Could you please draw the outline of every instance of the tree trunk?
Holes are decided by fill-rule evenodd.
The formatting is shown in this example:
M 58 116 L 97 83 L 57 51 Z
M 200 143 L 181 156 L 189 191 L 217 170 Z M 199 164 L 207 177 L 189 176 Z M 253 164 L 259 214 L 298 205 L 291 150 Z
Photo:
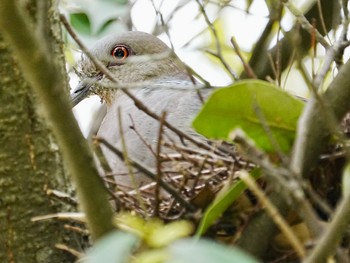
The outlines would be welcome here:
M 0 262 L 73 262 L 71 255 L 55 248 L 55 243 L 68 243 L 69 235 L 63 229 L 63 225 L 55 220 L 36 222 L 31 221 L 32 217 L 71 210 L 72 208 L 59 201 L 52 198 L 47 194 L 47 190 L 52 189 L 67 192 L 70 185 L 66 177 L 63 167 L 60 153 L 48 125 L 36 110 L 37 101 L 31 92 L 29 85 L 23 77 L 18 67 L 21 61 L 12 58 L 9 47 L 0 36 L 0 145 Z M 59 63 L 63 79 L 67 79 L 65 72 L 65 66 L 60 38 L 61 34 L 57 11 L 51 1 L 43 1 L 48 5 L 46 26 L 48 27 L 47 34 L 52 41 L 52 46 L 47 48 L 55 55 L 55 61 Z M 25 4 L 32 16 L 33 20 L 37 19 L 36 13 L 37 7 L 34 1 L 18 1 L 18 4 Z

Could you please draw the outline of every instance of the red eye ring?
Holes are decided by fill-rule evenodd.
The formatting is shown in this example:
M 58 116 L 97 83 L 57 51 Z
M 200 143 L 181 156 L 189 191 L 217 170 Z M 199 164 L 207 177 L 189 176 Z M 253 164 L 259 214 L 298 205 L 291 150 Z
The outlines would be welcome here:
M 129 55 L 129 53 L 128 48 L 122 45 L 118 45 L 112 49 L 111 54 L 118 62 L 121 62 L 126 59 Z

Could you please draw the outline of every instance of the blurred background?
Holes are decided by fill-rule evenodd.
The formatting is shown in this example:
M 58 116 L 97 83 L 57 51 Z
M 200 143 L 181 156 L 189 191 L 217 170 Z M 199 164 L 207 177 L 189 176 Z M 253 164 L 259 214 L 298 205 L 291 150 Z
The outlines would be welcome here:
M 244 68 L 242 60 L 248 61 L 251 57 L 257 44 L 263 37 L 266 48 L 278 46 L 279 42 L 290 29 L 295 25 L 296 17 L 287 9 L 281 7 L 280 1 L 266 0 L 214 0 L 210 1 L 190 0 L 136 0 L 132 1 L 122 0 L 71 0 L 60 2 L 61 12 L 65 14 L 79 36 L 88 47 L 92 46 L 97 40 L 111 33 L 133 30 L 144 31 L 157 36 L 174 49 L 180 58 L 204 79 L 214 86 L 225 86 L 238 79 Z M 289 66 L 272 76 L 268 76 L 265 78 L 301 97 L 308 97 L 307 84 L 299 66 L 291 62 Z M 88 134 L 95 113 L 101 104 L 98 97 L 90 97 L 73 109 L 84 135 Z M 305 70 L 312 76 L 317 72 L 325 53 L 324 48 L 317 42 L 307 56 L 303 57 L 302 62 Z M 68 44 L 66 50 L 67 65 L 70 73 L 70 82 L 73 90 L 79 81 L 73 69 L 81 55 L 76 45 L 67 34 L 66 39 Z M 315 1 L 291 1 L 300 12 L 306 12 Z M 336 27 L 328 37 L 332 41 L 340 29 Z M 231 42 L 232 37 L 235 41 L 236 47 Z M 274 63 L 272 56 L 270 64 Z

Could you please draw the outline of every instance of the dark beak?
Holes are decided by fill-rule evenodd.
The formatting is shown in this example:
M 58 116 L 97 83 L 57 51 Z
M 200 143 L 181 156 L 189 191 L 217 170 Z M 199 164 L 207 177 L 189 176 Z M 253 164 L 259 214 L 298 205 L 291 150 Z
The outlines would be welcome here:
M 95 81 L 97 80 L 93 79 L 85 79 L 87 80 L 82 80 L 78 85 L 73 91 L 71 94 L 71 99 L 73 106 L 74 107 L 90 95 L 90 89 Z

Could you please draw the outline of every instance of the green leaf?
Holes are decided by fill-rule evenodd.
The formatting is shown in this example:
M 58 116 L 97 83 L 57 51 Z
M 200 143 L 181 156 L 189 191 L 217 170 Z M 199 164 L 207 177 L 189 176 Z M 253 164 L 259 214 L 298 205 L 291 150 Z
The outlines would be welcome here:
M 231 86 L 219 89 L 212 94 L 196 118 L 193 123 L 194 128 L 200 133 L 209 138 L 222 139 L 229 139 L 229 134 L 235 129 L 240 128 L 252 139 L 253 139 L 258 147 L 268 152 L 272 152 L 276 151 L 275 147 L 276 143 L 283 152 L 289 152 L 296 134 L 297 121 L 303 109 L 303 102 L 292 96 L 273 84 L 264 81 L 256 80 L 246 80 L 235 83 Z
M 240 196 L 247 187 L 243 181 L 240 180 L 234 184 L 225 192 L 217 198 L 214 201 L 206 210 L 200 223 L 197 229 L 196 236 L 197 238 L 204 234 L 209 227 L 214 223 L 231 204 Z M 251 174 L 254 179 L 257 179 L 260 175 L 259 170 L 254 170 Z
M 71 24 L 80 34 L 89 35 L 91 34 L 91 29 L 90 22 L 88 16 L 84 13 L 72 13 L 74 14 L 70 14 L 70 22 Z
M 95 34 L 103 32 L 113 24 L 113 25 L 116 23 L 109 23 L 107 28 L 106 25 L 107 21 L 113 20 L 113 21 L 117 20 L 121 17 L 126 16 L 130 11 L 130 4 L 126 1 L 106 0 L 98 1 L 75 0 L 75 4 L 77 4 L 84 14 L 85 13 L 87 15 L 90 21 L 91 29 L 91 34 L 95 35 Z
M 86 263 L 96 263 L 105 262 L 122 263 L 127 262 L 128 258 L 136 244 L 138 243 L 138 238 L 132 234 L 119 231 L 114 231 L 103 238 L 96 243 L 91 250 L 87 253 L 86 258 L 83 262 Z
M 191 263 L 195 262 L 206 263 L 218 263 L 216 262 L 225 263 L 258 263 L 258 261 L 238 248 L 234 247 L 227 247 L 211 241 L 201 239 L 196 242 L 192 239 L 184 239 L 176 242 L 170 246 L 170 253 L 171 255 L 169 260 L 165 261 L 167 263 Z

